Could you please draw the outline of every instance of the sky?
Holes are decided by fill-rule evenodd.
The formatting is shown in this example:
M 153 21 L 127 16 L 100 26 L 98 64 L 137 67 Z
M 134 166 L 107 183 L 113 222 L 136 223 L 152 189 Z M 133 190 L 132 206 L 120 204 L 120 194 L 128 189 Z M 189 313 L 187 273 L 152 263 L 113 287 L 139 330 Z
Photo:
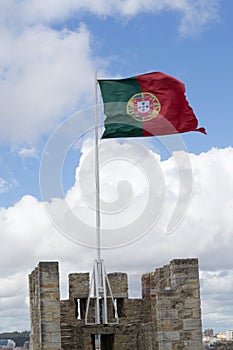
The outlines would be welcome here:
M 199 125 L 206 128 L 207 136 L 197 132 L 169 136 L 132 139 L 116 139 L 99 142 L 102 242 L 102 253 L 107 271 L 120 271 L 129 273 L 130 296 L 140 298 L 140 275 L 163 266 L 173 259 L 197 257 L 199 261 L 203 328 L 213 328 L 217 334 L 233 328 L 233 262 L 232 258 L 233 230 L 232 211 L 233 207 L 232 88 L 233 58 L 232 41 L 233 29 L 232 18 L 233 2 L 220 0 L 102 0 L 94 2 L 90 0 L 40 0 L 0 0 L 0 97 L 0 235 L 1 239 L 0 270 L 0 332 L 30 329 L 28 275 L 40 261 L 59 261 L 62 298 L 67 298 L 67 274 L 73 272 L 92 271 L 93 262 L 96 257 L 94 168 L 95 149 L 93 128 L 94 116 L 95 72 L 98 78 L 122 78 L 155 71 L 163 72 L 185 82 L 186 96 L 198 119 Z M 98 108 L 101 133 L 103 116 L 100 104 Z M 100 93 L 97 89 L 97 102 L 101 104 Z

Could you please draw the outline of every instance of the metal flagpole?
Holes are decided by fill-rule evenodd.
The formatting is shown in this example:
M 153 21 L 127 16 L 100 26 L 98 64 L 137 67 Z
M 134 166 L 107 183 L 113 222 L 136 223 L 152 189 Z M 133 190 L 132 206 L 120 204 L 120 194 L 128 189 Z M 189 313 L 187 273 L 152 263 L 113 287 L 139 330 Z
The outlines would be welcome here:
M 96 233 L 97 253 L 97 261 L 100 262 L 101 260 L 101 243 L 100 238 L 101 240 L 100 233 L 100 187 L 99 166 L 99 133 L 98 128 L 99 128 L 98 124 L 99 122 L 98 117 L 97 96 L 97 74 L 95 71 L 95 87 L 94 98 L 94 102 L 95 108 L 94 106 L 95 132 L 95 172 L 96 192 Z
M 97 255 L 97 259 L 94 264 L 94 290 L 95 288 L 94 294 L 96 299 L 95 302 L 95 323 L 101 323 L 100 306 L 100 296 L 99 294 L 101 290 L 102 284 L 102 279 L 101 274 L 102 276 L 101 259 L 101 231 L 100 227 L 101 223 L 100 218 L 100 187 L 99 164 L 99 134 L 98 130 L 99 126 L 97 100 L 97 72 L 95 72 L 95 78 L 94 101 L 94 109 L 95 131 L 95 174 L 96 196 L 96 239 Z
M 87 304 L 85 319 L 85 324 L 109 324 L 108 319 L 107 302 L 108 298 L 111 298 L 113 306 L 114 312 L 114 317 L 116 320 L 114 324 L 118 323 L 118 317 L 115 303 L 106 272 L 104 264 L 104 261 L 101 257 L 101 229 L 100 206 L 100 185 L 99 162 L 99 124 L 98 115 L 97 92 L 97 73 L 95 73 L 95 85 L 94 100 L 95 108 L 94 106 L 95 132 L 95 174 L 96 196 L 96 240 L 97 256 L 94 262 L 93 271 Z M 92 316 L 94 318 L 94 322 L 89 322 L 90 317 L 89 312 L 91 299 L 95 300 L 94 301 L 94 312 Z

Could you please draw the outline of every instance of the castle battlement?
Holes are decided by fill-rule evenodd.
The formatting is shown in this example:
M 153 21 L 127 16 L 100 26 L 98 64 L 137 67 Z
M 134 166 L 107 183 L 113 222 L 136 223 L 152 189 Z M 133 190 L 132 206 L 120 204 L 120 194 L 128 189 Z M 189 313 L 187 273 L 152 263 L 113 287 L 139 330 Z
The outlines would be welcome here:
M 108 278 L 119 317 L 119 324 L 111 324 L 85 325 L 85 316 L 90 284 L 90 273 L 69 273 L 69 299 L 60 301 L 59 280 L 59 269 L 58 262 L 40 262 L 29 276 L 30 292 L 31 340 L 31 350 L 95 350 L 95 335 L 101 335 L 101 350 L 203 350 L 202 335 L 198 259 L 174 259 L 167 265 L 154 271 L 142 275 L 142 298 L 133 299 L 128 297 L 128 277 L 126 273 L 117 272 L 108 274 Z M 114 318 L 114 311 L 109 300 L 108 319 Z M 93 323 L 93 315 L 89 314 L 89 318 Z

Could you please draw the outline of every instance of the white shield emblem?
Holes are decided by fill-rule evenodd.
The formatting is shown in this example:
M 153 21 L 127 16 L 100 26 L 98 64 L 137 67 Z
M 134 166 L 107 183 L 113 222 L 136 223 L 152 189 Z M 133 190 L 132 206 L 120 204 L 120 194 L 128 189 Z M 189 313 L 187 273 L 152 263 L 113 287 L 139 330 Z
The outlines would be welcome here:
M 137 107 L 139 112 L 142 113 L 148 113 L 150 109 L 150 101 L 148 100 L 144 101 L 137 101 Z

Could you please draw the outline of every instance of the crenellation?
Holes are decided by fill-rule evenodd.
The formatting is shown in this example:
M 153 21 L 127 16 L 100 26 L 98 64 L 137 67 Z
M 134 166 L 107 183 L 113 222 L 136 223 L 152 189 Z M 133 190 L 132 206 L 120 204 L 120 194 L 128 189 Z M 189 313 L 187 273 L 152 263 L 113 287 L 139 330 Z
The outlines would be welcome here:
M 114 298 L 128 298 L 128 277 L 126 273 L 123 273 L 115 272 L 113 273 L 109 273 L 108 275 L 109 285 L 110 283 L 112 293 Z
M 89 291 L 89 287 L 90 281 L 89 273 L 71 273 L 73 274 L 69 274 L 68 279 L 69 277 L 69 297 L 70 299 L 75 298 L 79 299 L 80 298 L 88 298 Z
M 142 294 L 142 298 L 148 298 L 149 300 L 150 296 L 150 273 L 144 273 L 141 277 Z
M 101 350 L 202 350 L 201 313 L 198 259 L 174 259 L 168 264 L 149 273 L 143 274 L 141 278 L 142 298 L 128 298 L 128 277 L 126 273 L 114 272 L 107 275 L 112 291 L 112 295 L 117 306 L 119 320 L 119 324 L 85 324 L 85 314 L 90 285 L 90 278 L 89 273 L 69 273 L 69 296 L 67 300 L 60 300 L 58 262 L 40 262 L 29 276 L 31 329 L 31 350 L 95 350 L 95 335 L 100 335 L 102 342 Z M 108 319 L 111 323 L 114 318 L 114 311 L 111 299 L 108 299 Z M 88 313 L 88 323 L 94 323 L 94 313 Z M 89 307 L 91 311 L 95 307 L 91 298 Z

